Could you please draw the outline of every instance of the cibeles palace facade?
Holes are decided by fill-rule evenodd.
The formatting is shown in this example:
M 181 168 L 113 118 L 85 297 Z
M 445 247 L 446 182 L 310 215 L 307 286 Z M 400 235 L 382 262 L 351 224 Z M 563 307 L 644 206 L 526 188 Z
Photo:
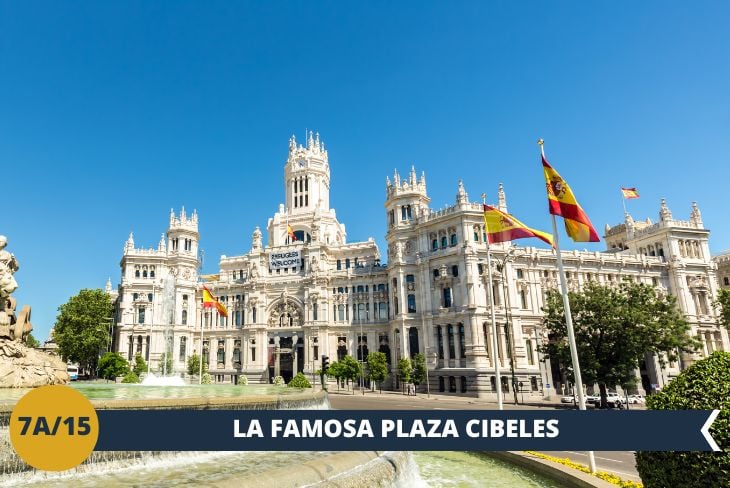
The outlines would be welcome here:
M 425 176 L 412 169 L 409 174 L 385 179 L 386 260 L 372 238 L 364 242 L 348 242 L 345 228 L 330 205 L 330 164 L 322 142 L 310 133 L 305 145 L 298 145 L 292 136 L 284 169 L 285 199 L 262 232 L 258 227 L 251 234 L 250 250 L 240 255 L 221 257 L 218 275 L 198 275 L 198 216 L 170 213 L 168 229 L 155 249 L 138 248 L 130 234 L 121 261 L 121 284 L 113 294 L 116 306 L 115 349 L 131 360 L 137 352 L 145 356 L 156 370 L 167 341 L 176 372 L 183 372 L 189 355 L 201 351 L 201 320 L 203 325 L 202 353 L 215 382 L 236 383 L 243 374 L 253 383 L 267 382 L 279 374 L 287 380 L 300 371 L 310 375 L 320 368 L 322 354 L 334 361 L 348 354 L 360 359 L 372 351 L 384 351 L 393 371 L 386 387 L 397 388 L 396 362 L 419 352 L 426 355 L 431 391 L 486 397 L 496 396 L 494 358 L 500 362 L 504 392 L 512 391 L 511 368 L 523 396 L 545 397 L 562 393 L 566 384 L 557 364 L 543 360 L 537 349 L 548 338 L 540 323 L 546 290 L 558 288 L 555 252 L 549 249 L 501 244 L 492 247 L 493 283 L 487 279 L 485 234 L 481 204 L 470 201 L 462 182 L 457 185 L 454 204 L 441 210 L 430 209 Z M 717 349 L 730 350 L 727 332 L 718 325 L 712 302 L 718 289 L 717 266 L 709 254 L 708 235 L 696 204 L 692 206 L 689 220 L 676 220 L 663 200 L 657 222 L 635 221 L 628 215 L 623 223 L 605 229 L 606 252 L 563 251 L 569 286 L 574 291 L 590 280 L 611 285 L 627 279 L 652 285 L 663 292 L 673 294 L 703 345 L 702 350 L 661 367 L 656 358 L 647 357 L 640 370 L 642 391 L 660 387 L 693 361 Z M 203 282 L 228 307 L 228 318 L 200 306 Z M 498 352 L 492 350 L 489 291 L 495 295 Z M 507 200 L 500 184 L 495 205 L 507 212 Z M 287 225 L 293 229 L 296 241 L 287 234 Z

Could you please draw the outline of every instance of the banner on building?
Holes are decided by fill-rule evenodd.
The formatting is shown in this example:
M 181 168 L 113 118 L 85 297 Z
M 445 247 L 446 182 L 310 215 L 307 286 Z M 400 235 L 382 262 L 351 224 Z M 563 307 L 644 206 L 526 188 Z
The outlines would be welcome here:
M 287 268 L 298 267 L 301 265 L 301 254 L 300 250 L 288 250 L 290 251 L 278 252 L 272 252 L 269 256 L 269 268 L 272 270 Z

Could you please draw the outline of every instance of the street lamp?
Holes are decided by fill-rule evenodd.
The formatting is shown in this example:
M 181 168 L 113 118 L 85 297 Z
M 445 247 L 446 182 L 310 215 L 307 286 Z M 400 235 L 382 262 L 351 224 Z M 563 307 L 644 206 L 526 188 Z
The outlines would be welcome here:
M 507 284 L 506 271 L 506 263 L 512 256 L 515 250 L 515 247 L 510 247 L 503 258 L 498 265 L 498 270 L 501 272 L 502 276 L 503 291 L 505 296 L 505 337 L 510 358 L 510 364 L 513 394 L 514 398 L 514 404 L 518 404 L 517 391 L 517 381 L 515 376 L 514 353 L 514 339 L 509 321 L 509 312 L 511 308 Z

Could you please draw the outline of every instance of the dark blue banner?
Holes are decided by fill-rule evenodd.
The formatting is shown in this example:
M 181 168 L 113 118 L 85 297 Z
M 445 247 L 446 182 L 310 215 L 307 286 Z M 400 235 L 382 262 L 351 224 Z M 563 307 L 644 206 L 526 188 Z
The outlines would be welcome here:
M 572 410 L 538 411 L 455 411 L 265 410 L 261 411 L 203 410 L 98 410 L 99 436 L 95 450 L 195 451 L 199 450 L 246 451 L 346 450 L 353 451 L 390 450 L 523 450 L 710 451 L 719 449 L 707 432 L 718 411 L 581 411 Z

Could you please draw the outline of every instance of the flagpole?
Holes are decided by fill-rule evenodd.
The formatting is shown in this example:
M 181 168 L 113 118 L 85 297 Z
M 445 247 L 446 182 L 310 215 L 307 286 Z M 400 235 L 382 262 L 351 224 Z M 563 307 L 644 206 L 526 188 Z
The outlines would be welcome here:
M 200 344 L 201 352 L 199 358 L 199 384 L 202 384 L 202 380 L 203 348 L 203 335 L 204 315 L 205 307 L 201 307 L 201 325 L 200 340 Z
M 553 236 L 557 258 L 558 271 L 560 279 L 566 325 L 573 367 L 575 387 L 578 397 L 579 410 L 586 410 L 584 394 L 573 325 L 566 280 L 559 242 L 559 237 L 555 215 L 551 214 L 553 229 Z M 594 453 L 593 451 L 588 451 L 589 466 L 591 473 L 596 472 L 596 467 Z M 544 153 L 543 140 L 541 139 L 537 142 L 540 147 L 542 156 L 544 159 Z
M 497 331 L 496 322 L 495 310 L 494 289 L 492 276 L 491 257 L 489 238 L 489 231 L 485 221 L 485 226 L 487 237 L 486 241 L 487 257 L 487 263 L 489 287 L 491 318 L 492 340 L 492 349 L 493 347 L 492 361 L 494 365 L 496 381 L 495 382 L 495 387 L 497 394 L 498 409 L 503 411 L 503 398 L 501 384 L 500 369 L 498 353 Z M 486 205 L 486 194 L 483 194 L 483 205 Z
M 628 214 L 627 213 L 626 202 L 625 204 L 626 199 L 622 189 L 620 188 L 622 202 L 623 206 L 624 214 L 625 218 Z

